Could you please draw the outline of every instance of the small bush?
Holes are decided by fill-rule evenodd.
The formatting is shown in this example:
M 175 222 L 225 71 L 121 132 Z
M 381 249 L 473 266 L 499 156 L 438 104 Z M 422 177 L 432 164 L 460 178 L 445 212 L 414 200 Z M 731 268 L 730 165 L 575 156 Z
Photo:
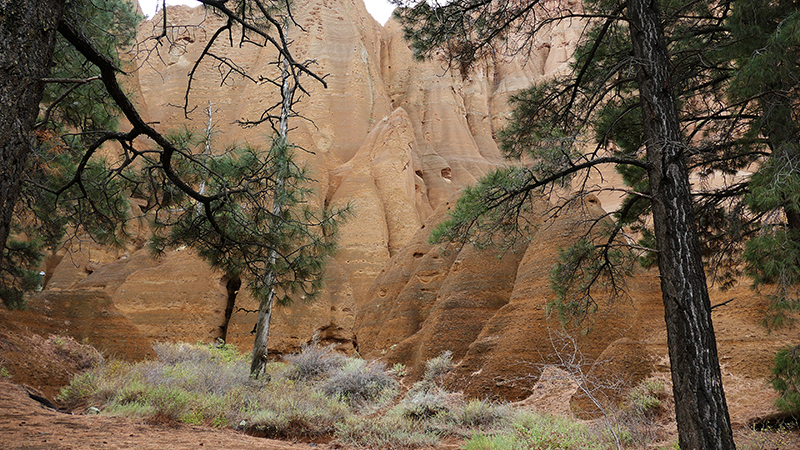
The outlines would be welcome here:
M 438 356 L 431 359 L 426 362 L 426 368 L 423 379 L 426 382 L 437 384 L 437 385 L 441 385 L 445 376 L 449 374 L 454 368 L 454 364 L 452 360 L 452 351 L 446 351 Z
M 67 360 L 70 365 L 79 371 L 88 370 L 97 367 L 103 363 L 104 359 L 101 353 L 91 345 L 78 343 L 74 338 L 67 336 L 50 335 L 47 340 L 45 345 L 52 346 L 55 354 Z
M 404 377 L 407 375 L 408 371 L 407 367 L 403 364 L 401 363 L 395 363 L 389 371 L 390 375 L 394 377 L 398 377 L 399 378 Z
M 476 434 L 467 439 L 464 446 L 464 450 L 521 450 L 525 448 L 523 443 L 514 434 L 500 434 L 496 435 Z
M 486 400 L 472 399 L 461 407 L 454 416 L 457 424 L 462 427 L 484 429 L 500 426 L 511 420 L 512 412 L 510 408 L 505 406 L 499 405 Z
M 377 407 L 385 407 L 396 394 L 398 384 L 384 364 L 343 357 L 334 353 L 331 348 L 305 347 L 301 353 L 285 357 L 288 363 L 269 363 L 264 370 L 271 376 L 256 380 L 250 379 L 247 360 L 229 349 L 203 345 L 156 344 L 159 360 L 133 364 L 111 361 L 75 378 L 62 394 L 64 400 L 99 407 L 106 414 L 133 416 L 160 423 L 179 422 L 212 426 L 233 426 L 248 433 L 272 438 L 315 439 L 333 435 L 341 444 L 357 448 L 404 449 L 434 446 L 444 436 L 471 436 L 467 449 L 527 449 L 531 448 L 590 449 L 608 447 L 609 441 L 603 430 L 594 431 L 566 420 L 515 413 L 509 408 L 483 400 L 466 401 L 462 394 L 449 391 L 442 386 L 444 378 L 453 368 L 451 354 L 446 353 L 428 362 L 424 378 L 413 386 L 394 408 L 377 414 Z
M 416 389 L 412 388 L 403 400 L 395 407 L 394 412 L 406 419 L 418 421 L 422 421 L 431 419 L 437 416 L 450 415 L 451 411 L 463 401 L 460 394 L 448 392 L 440 388 L 424 389 Z
M 201 412 L 188 407 L 193 396 L 184 390 L 177 388 L 171 388 L 164 386 L 158 386 L 153 389 L 146 391 L 142 403 L 153 407 L 154 414 L 170 422 L 179 422 L 183 418 Z
M 239 353 L 235 346 L 223 343 L 207 345 L 201 344 L 194 345 L 185 343 L 173 343 L 157 342 L 153 344 L 153 348 L 161 362 L 167 365 L 172 365 L 185 362 L 224 361 L 228 362 L 232 361 L 243 360 L 243 356 Z
M 332 373 L 344 365 L 346 358 L 340 355 L 334 351 L 332 346 L 324 347 L 319 347 L 315 345 L 304 345 L 300 353 L 284 357 L 289 365 L 286 375 L 290 380 L 303 381 L 319 380 Z
M 83 404 L 87 403 L 88 399 L 98 390 L 99 382 L 99 375 L 97 371 L 91 371 L 76 375 L 71 381 L 70 384 L 61 389 L 58 399 L 66 408 L 71 410 Z
M 664 384 L 651 380 L 645 380 L 628 392 L 629 399 L 634 408 L 648 416 L 652 416 L 658 413 L 662 405 L 661 397 L 665 396 Z
M 362 405 L 368 402 L 377 402 L 386 397 L 393 397 L 398 383 L 391 376 L 383 363 L 374 363 L 368 364 L 360 359 L 351 359 L 325 382 L 323 389 L 327 395 L 341 397 L 349 402 Z
M 333 433 L 337 423 L 345 419 L 351 413 L 348 405 L 337 398 L 331 398 L 311 385 L 305 384 L 293 384 L 289 379 L 279 383 L 268 386 L 258 392 L 258 399 L 252 411 L 245 414 L 246 428 L 249 432 L 272 438 L 315 438 Z
M 159 343 L 154 346 L 162 361 L 147 361 L 133 365 L 117 361 L 112 361 L 81 376 L 75 377 L 63 391 L 60 400 L 72 408 L 82 404 L 96 406 L 111 414 L 148 418 L 160 422 L 175 422 L 215 424 L 228 423 L 240 417 L 241 403 L 246 401 L 245 389 L 256 390 L 264 384 L 249 379 L 249 369 L 247 363 L 241 356 L 232 354 L 230 348 L 216 348 L 202 345 L 172 344 Z

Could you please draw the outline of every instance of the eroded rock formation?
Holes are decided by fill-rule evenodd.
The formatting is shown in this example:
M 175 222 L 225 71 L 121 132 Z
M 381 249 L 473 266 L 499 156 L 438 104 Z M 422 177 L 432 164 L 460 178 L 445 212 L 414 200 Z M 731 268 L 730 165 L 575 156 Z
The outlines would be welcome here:
M 553 42 L 542 42 L 533 52 L 530 60 L 510 57 L 480 64 L 466 76 L 446 70 L 440 61 L 417 62 L 402 37 L 402 29 L 392 20 L 384 29 L 369 16 L 360 0 L 308 0 L 294 3 L 294 13 L 305 32 L 297 28 L 291 31 L 298 58 L 316 59 L 315 72 L 326 75 L 327 88 L 307 77 L 304 82 L 311 95 L 303 98 L 297 109 L 307 120 L 294 120 L 291 140 L 306 150 L 298 155 L 312 169 L 317 206 L 351 204 L 356 216 L 342 227 L 339 240 L 340 250 L 330 265 L 326 293 L 314 304 L 304 304 L 300 298 L 292 308 L 278 311 L 271 346 L 278 352 L 292 351 L 315 334 L 346 349 L 355 349 L 354 325 L 357 311 L 368 301 L 368 290 L 391 256 L 402 252 L 435 210 L 462 188 L 503 162 L 493 137 L 508 113 L 507 96 L 564 65 L 578 35 L 567 28 L 553 34 Z M 173 250 L 157 261 L 150 261 L 139 240 L 123 251 L 106 250 L 87 243 L 73 246 L 53 262 L 45 289 L 103 289 L 135 325 L 153 339 L 205 340 L 222 337 L 247 348 L 255 315 L 243 312 L 256 307 L 244 288 L 237 291 L 231 319 L 225 319 L 228 300 L 227 279 L 209 269 L 189 251 Z M 145 117 L 163 131 L 188 126 L 200 131 L 205 123 L 204 107 L 210 109 L 217 124 L 216 147 L 239 141 L 265 146 L 270 132 L 267 127 L 241 128 L 234 121 L 256 118 L 278 97 L 274 86 L 254 84 L 241 77 L 228 76 L 223 84 L 213 60 L 199 65 L 186 99 L 187 74 L 220 19 L 200 8 L 169 7 L 167 17 L 170 27 L 168 45 L 154 47 L 145 37 L 161 33 L 161 16 L 141 25 L 139 51 L 132 63 L 139 68 L 128 82 Z M 264 47 L 218 45 L 213 51 L 220 57 L 229 58 L 253 75 L 274 75 L 276 56 Z M 184 101 L 193 113 L 184 118 Z
M 428 244 L 428 234 L 463 188 L 503 162 L 494 137 L 508 115 L 507 97 L 537 80 L 564 69 L 580 34 L 580 23 L 560 24 L 526 53 L 477 64 L 465 75 L 447 70 L 440 61 L 416 62 L 395 21 L 382 27 L 369 16 L 360 0 L 301 0 L 292 4 L 304 30 L 291 30 L 298 57 L 316 59 L 315 72 L 327 75 L 328 89 L 306 78 L 309 95 L 297 107 L 306 120 L 294 120 L 291 140 L 306 150 L 298 155 L 313 171 L 316 206 L 352 204 L 355 216 L 341 228 L 340 250 L 329 264 L 325 293 L 312 304 L 299 299 L 291 307 L 276 309 L 270 341 L 271 352 L 293 352 L 314 336 L 345 351 L 406 364 L 419 374 L 426 359 L 450 349 L 459 363 L 455 379 L 470 395 L 524 398 L 547 365 L 559 362 L 553 351 L 565 341 L 553 332 L 558 323 L 546 309 L 552 295 L 548 278 L 560 246 L 571 244 L 586 232 L 586 221 L 605 214 L 597 198 L 540 223 L 530 241 L 498 255 L 496 251 Z M 111 250 L 75 241 L 50 260 L 44 298 L 96 298 L 127 325 L 105 330 L 108 342 L 126 335 L 141 335 L 146 340 L 208 341 L 219 337 L 248 350 L 257 306 L 244 287 L 213 271 L 188 249 L 175 249 L 154 261 L 143 248 L 147 224 L 142 222 L 139 236 L 125 249 Z M 255 118 L 277 98 L 275 87 L 230 76 L 220 85 L 220 73 L 211 61 L 200 65 L 188 96 L 188 109 L 194 111 L 187 120 L 182 109 L 189 70 L 204 46 L 210 30 L 220 19 L 199 8 L 169 7 L 168 15 L 169 31 L 171 44 L 157 47 L 157 53 L 140 53 L 134 61 L 139 69 L 129 83 L 144 116 L 164 131 L 186 125 L 201 130 L 206 119 L 200 110 L 209 107 L 217 124 L 216 147 L 236 141 L 265 146 L 270 132 L 267 127 L 241 128 L 234 121 Z M 661 302 L 656 274 L 643 271 L 629 281 L 630 301 L 602 306 L 589 334 L 572 333 L 586 360 L 613 360 L 631 383 L 647 375 L 666 348 Z M 788 335 L 760 331 L 752 314 L 764 300 L 745 290 L 734 293 L 746 309 L 719 309 L 724 325 L 718 328 L 722 361 L 747 376 L 764 377 L 770 352 L 738 351 L 740 326 L 766 350 L 788 342 Z M 263 47 L 215 47 L 218 56 L 231 58 L 253 75 L 275 71 L 276 56 Z M 160 31 L 160 15 L 140 27 L 140 40 Z M 715 304 L 730 294 L 713 293 Z

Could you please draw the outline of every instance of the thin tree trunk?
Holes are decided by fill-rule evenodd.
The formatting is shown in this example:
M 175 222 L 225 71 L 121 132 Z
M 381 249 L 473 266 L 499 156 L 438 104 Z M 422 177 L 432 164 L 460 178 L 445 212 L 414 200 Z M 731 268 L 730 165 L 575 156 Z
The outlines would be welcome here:
M 0 99 L 0 184 L 0 265 L 2 265 L 2 253 L 9 235 L 14 208 L 20 194 L 22 175 L 35 138 L 32 134 L 43 93 L 43 84 L 41 80 L 49 74 L 58 23 L 63 11 L 63 0 L 29 0 L 25 1 L 0 1 Z
M 258 316 L 256 326 L 256 333 L 251 362 L 250 376 L 257 379 L 262 373 L 267 360 L 268 352 L 268 341 L 275 294 L 274 288 L 270 287 L 267 296 L 260 301 Z M 276 157 L 277 164 L 287 164 L 286 154 L 288 142 L 288 119 L 292 106 L 295 86 L 290 75 L 288 60 L 284 57 L 281 62 L 282 66 L 282 101 L 279 126 L 279 134 L 276 148 L 278 152 L 283 152 Z M 273 199 L 272 213 L 275 218 L 282 216 L 283 207 L 277 194 L 283 188 L 284 180 L 279 176 L 284 171 L 278 170 L 279 177 L 276 181 L 276 195 Z M 274 249 L 271 253 L 265 275 L 265 286 L 273 286 L 277 276 L 274 269 L 277 255 Z
M 251 362 L 250 374 L 251 378 L 259 378 L 263 372 L 267 360 L 268 352 L 268 341 L 272 312 L 274 304 L 274 290 L 270 289 L 267 296 L 260 301 L 256 326 L 256 331 Z M 274 272 L 268 270 L 266 282 L 270 284 L 274 283 Z
M 637 78 L 642 102 L 647 159 L 653 166 L 649 174 L 654 223 L 665 315 L 680 447 L 684 449 L 735 449 L 722 383 L 705 275 L 694 222 L 693 209 L 684 144 L 681 137 L 674 95 L 670 83 L 670 67 L 657 0 L 628 0 L 630 27 L 635 59 L 639 65 Z

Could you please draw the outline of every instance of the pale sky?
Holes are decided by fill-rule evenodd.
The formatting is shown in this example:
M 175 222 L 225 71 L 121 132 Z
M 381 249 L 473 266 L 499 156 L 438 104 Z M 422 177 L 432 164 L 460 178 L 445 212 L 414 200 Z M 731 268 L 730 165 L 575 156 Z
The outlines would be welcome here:
M 364 0 L 367 9 L 374 18 L 381 24 L 385 24 L 395 7 L 385 0 Z M 161 5 L 161 0 L 138 0 L 141 6 L 143 11 L 148 18 L 153 16 L 156 10 L 156 5 Z M 167 0 L 167 5 L 173 5 L 182 4 L 192 6 L 196 6 L 200 4 L 195 0 Z

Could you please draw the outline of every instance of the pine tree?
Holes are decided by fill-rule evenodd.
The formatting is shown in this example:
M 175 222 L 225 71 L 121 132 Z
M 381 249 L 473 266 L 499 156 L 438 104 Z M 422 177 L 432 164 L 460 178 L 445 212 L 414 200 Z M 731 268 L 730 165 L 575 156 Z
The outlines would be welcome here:
M 309 191 L 307 170 L 294 162 L 293 147 L 287 138 L 287 119 L 298 115 L 292 110 L 294 90 L 307 93 L 302 82 L 306 79 L 326 85 L 322 77 L 310 70 L 313 61 L 296 62 L 290 48 L 291 42 L 282 26 L 284 19 L 294 24 L 287 2 L 255 0 L 220 1 L 202 0 L 210 12 L 227 19 L 211 36 L 188 76 L 185 111 L 188 116 L 191 86 L 200 64 L 220 64 L 222 73 L 234 73 L 252 81 L 288 87 L 281 102 L 266 109 L 260 117 L 242 123 L 247 126 L 271 123 L 278 136 L 267 151 L 246 147 L 209 154 L 209 139 L 197 140 L 189 130 L 163 136 L 142 118 L 117 77 L 124 73 L 115 51 L 130 33 L 131 5 L 124 0 L 76 0 L 63 8 L 61 2 L 29 2 L 0 6 L 0 26 L 3 69 L 14 64 L 31 65 L 31 73 L 17 75 L 0 72 L 4 84 L 0 96 L 12 106 L 9 110 L 26 120 L 14 124 L 15 139 L 0 142 L 0 246 L 5 248 L 12 210 L 17 206 L 29 224 L 39 210 L 59 213 L 45 233 L 50 246 L 60 241 L 64 226 L 70 224 L 105 243 L 124 242 L 128 195 L 142 200 L 144 213 L 153 218 L 159 230 L 152 243 L 156 252 L 183 242 L 197 247 L 199 254 L 231 275 L 245 277 L 257 299 L 263 299 L 257 326 L 263 345 L 254 349 L 254 377 L 259 375 L 265 356 L 272 302 L 285 303 L 295 296 L 309 298 L 319 292 L 325 260 L 335 246 L 332 237 L 340 211 L 314 211 L 304 203 Z M 209 48 L 236 35 L 240 41 L 274 48 L 281 65 L 280 76 L 250 76 L 231 60 L 215 58 Z M 35 152 L 34 163 L 44 167 L 32 181 L 29 200 L 18 204 L 19 174 Z M 28 145 L 36 129 L 35 117 L 43 100 L 46 109 L 40 123 L 50 129 L 42 137 L 50 152 Z M 26 247 L 8 245 L 15 257 L 0 260 L 0 264 L 33 263 L 35 241 Z M 56 54 L 66 62 L 50 80 L 44 80 L 42 69 L 50 69 L 55 38 L 59 41 Z M 162 11 L 163 33 L 141 44 L 159 46 L 172 38 L 167 27 L 166 11 Z M 114 141 L 123 150 L 108 162 L 101 155 L 100 149 Z M 129 123 L 127 131 L 116 131 L 112 116 L 118 111 Z M 13 123 L 16 118 L 0 114 L 0 123 Z M 43 93 L 43 81 L 54 83 Z M 29 49 L 27 54 L 16 52 L 15 47 Z M 86 132 L 71 135 L 73 128 Z M 18 95 L 21 90 L 32 97 Z
M 797 88 L 800 81 L 800 12 L 798 3 L 794 1 L 771 2 L 763 5 L 750 2 L 738 1 L 733 4 L 733 13 L 728 21 L 734 45 L 729 50 L 736 68 L 729 91 L 729 103 L 748 104 L 748 111 L 752 118 L 746 122 L 745 134 L 755 142 L 751 146 L 766 155 L 749 181 L 747 194 L 743 196 L 748 210 L 756 218 L 744 252 L 748 272 L 757 286 L 771 285 L 774 289 L 772 293 L 772 313 L 768 318 L 770 325 L 780 325 L 787 320 L 786 310 L 797 309 L 800 300 L 796 289 L 800 279 L 800 119 L 797 114 L 800 98 Z
M 741 122 L 725 101 L 733 63 L 722 54 L 731 37 L 724 26 L 731 2 L 690 2 L 675 0 L 588 1 L 573 10 L 568 3 L 455 0 L 443 6 L 418 5 L 400 11 L 413 46 L 423 55 L 442 48 L 454 67 L 463 71 L 479 58 L 510 51 L 516 53 L 528 51 L 537 33 L 562 20 L 586 20 L 585 37 L 577 48 L 570 74 L 538 84 L 512 98 L 513 117 L 501 136 L 503 150 L 511 157 L 525 157 L 526 166 L 500 170 L 466 192 L 434 239 L 491 239 L 493 232 L 504 231 L 540 192 L 558 193 L 561 186 L 580 184 L 587 171 L 604 164 L 617 166 L 630 185 L 629 194 L 603 238 L 584 241 L 562 253 L 564 260 L 553 277 L 565 314 L 582 317 L 593 308 L 592 289 L 601 284 L 616 284 L 625 271 L 619 265 L 650 245 L 650 260 L 657 262 L 660 272 L 681 448 L 734 448 L 722 385 L 702 257 L 710 247 L 701 232 L 719 233 L 723 221 L 711 222 L 712 213 L 726 213 L 728 204 L 741 202 L 742 184 L 732 185 L 713 192 L 691 192 L 689 173 L 735 172 L 760 157 L 742 149 Z M 618 237 L 629 228 L 642 233 L 646 239 L 634 248 Z M 646 228 L 645 217 L 651 216 L 654 229 Z
M 42 84 L 42 112 L 33 126 L 33 138 L 28 141 L 24 172 L 15 179 L 20 183 L 18 199 L 14 206 L 9 238 L 5 243 L 0 261 L 0 293 L 6 306 L 24 307 L 23 291 L 39 287 L 43 281 L 35 269 L 40 265 L 43 250 L 53 251 L 63 243 L 67 229 L 71 229 L 73 234 L 88 232 L 98 241 L 109 244 L 119 243 L 125 234 L 125 223 L 129 210 L 123 181 L 113 176 L 113 169 L 107 160 L 82 161 L 87 146 L 91 145 L 93 134 L 116 129 L 119 110 L 104 92 L 97 68 L 93 66 L 59 34 L 54 39 L 53 60 L 49 72 L 38 81 Z M 118 50 L 132 44 L 139 18 L 131 2 L 117 0 L 75 1 L 66 6 L 66 14 L 83 19 L 86 23 L 85 32 L 115 64 L 120 64 Z M 74 181 L 70 179 L 79 166 L 88 176 Z

